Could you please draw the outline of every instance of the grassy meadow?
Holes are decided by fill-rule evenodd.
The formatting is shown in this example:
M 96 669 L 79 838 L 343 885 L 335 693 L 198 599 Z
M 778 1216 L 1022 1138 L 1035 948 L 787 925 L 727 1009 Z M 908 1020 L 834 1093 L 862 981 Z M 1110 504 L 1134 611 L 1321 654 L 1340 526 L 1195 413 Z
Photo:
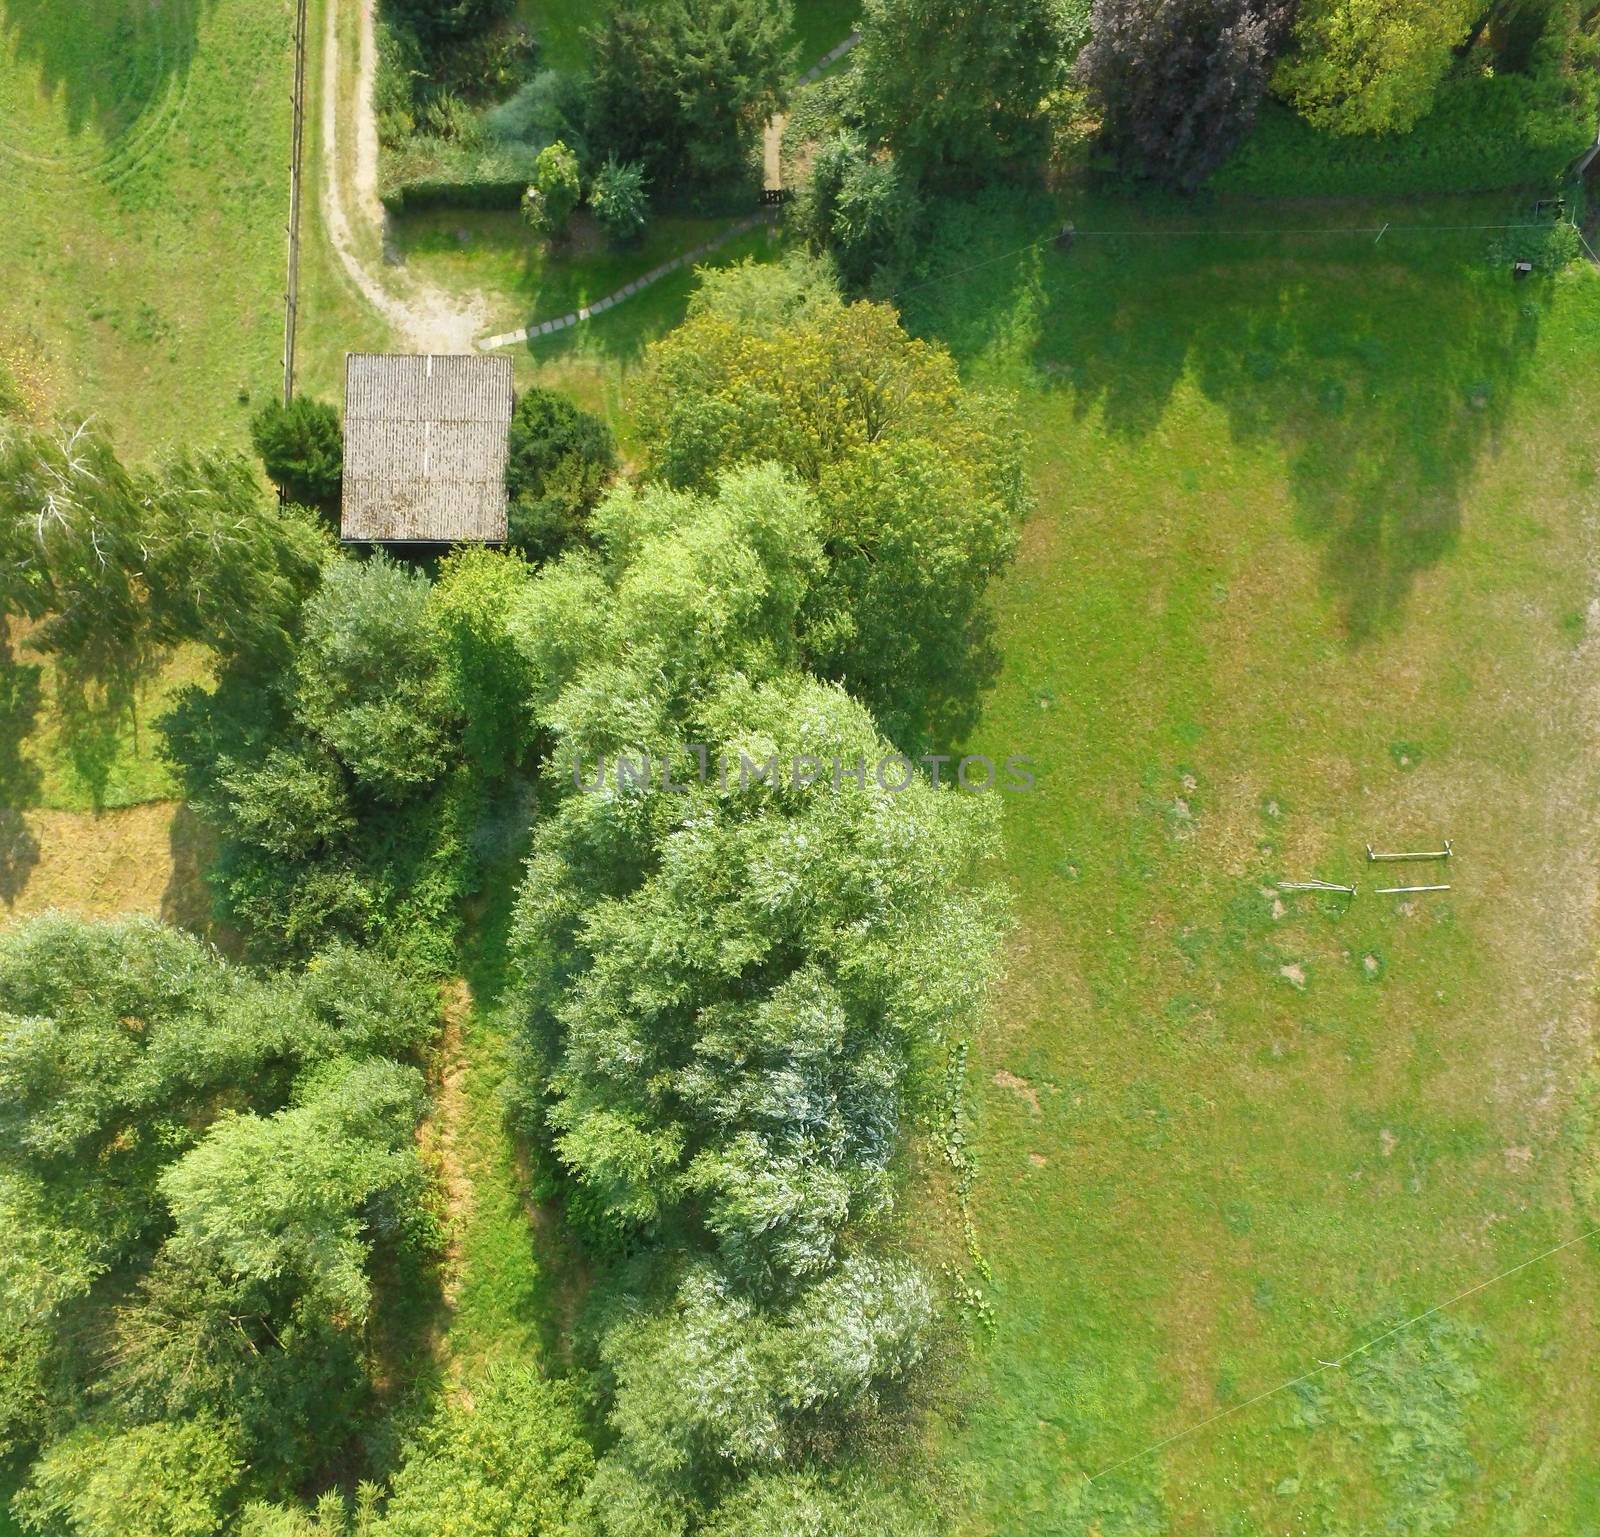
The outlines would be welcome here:
M 1585 1106 L 1593 1003 L 1596 468 L 1592 358 L 1600 336 L 1600 282 L 1588 266 L 1518 284 L 1486 257 L 1492 234 L 1443 228 L 1526 216 L 1498 199 L 1434 208 L 1234 210 L 1209 220 L 1080 203 L 1075 247 L 1006 252 L 1055 228 L 1052 210 L 1004 199 L 949 213 L 931 272 L 960 273 L 904 292 L 908 323 L 951 343 L 970 376 L 1013 389 L 1033 441 L 1040 507 L 998 596 L 1004 666 L 971 749 L 1031 756 L 1040 786 L 1008 801 L 1004 869 L 1021 921 L 990 1029 L 971 1054 L 980 1166 L 972 1206 L 996 1315 L 932 1440 L 966 1533 L 1057 1535 L 1600 1532 L 1592 1346 L 1596 1317 L 1594 1244 L 1569 1247 L 1329 1370 L 1318 1365 L 1586 1230 L 1596 1219 Z M 1368 867 L 1363 848 L 1436 848 L 1451 838 L 1452 863 Z M 1317 878 L 1360 885 L 1358 899 L 1278 892 L 1276 882 Z M 1290 227 L 1385 222 L 1387 237 L 1291 235 Z M 1373 887 L 1449 882 L 1450 892 L 1378 897 Z
M 962 1537 L 1212 1537 L 1600 1533 L 1594 1245 L 1568 1246 L 1351 1357 L 1357 1347 L 1600 1223 L 1590 1127 L 1594 972 L 1597 475 L 1594 421 L 1600 280 L 1587 265 L 1513 284 L 1485 226 L 1526 216 L 1515 201 L 1212 210 L 1079 198 L 1071 250 L 1050 244 L 1060 206 L 1017 194 L 944 209 L 924 267 L 897 296 L 910 327 L 951 345 L 969 378 L 1011 390 L 1032 442 L 1039 508 L 996 598 L 1004 665 L 969 750 L 1032 759 L 1038 791 L 1008 799 L 1003 865 L 1019 915 L 1007 977 L 969 1066 L 979 1165 L 971 1206 L 994 1314 L 925 1433 Z M 290 0 L 0 0 L 0 152 L 13 225 L 0 255 L 0 351 L 38 410 L 99 411 L 134 456 L 174 439 L 242 445 L 249 413 L 279 387 L 289 114 Z M 197 664 L 177 656 L 134 724 L 80 711 L 14 634 L 0 658 L 0 907 L 141 908 L 199 924 L 202 840 L 171 794 L 145 721 Z M 455 1194 L 450 1312 L 436 1350 L 445 1371 L 523 1350 L 556 1355 L 578 1278 L 497 1118 L 504 913 L 475 914 L 468 982 L 439 1062 L 435 1156 Z M 437 213 L 402 220 L 395 237 L 414 271 L 449 288 L 490 294 L 508 327 L 599 295 L 707 233 L 666 219 L 632 257 L 539 257 L 511 216 Z M 680 320 L 693 278 L 680 273 L 584 326 L 516 349 L 519 381 L 554 384 L 610 416 L 626 452 L 635 373 L 646 344 Z M 336 395 L 344 349 L 383 344 L 316 230 L 320 0 L 316 0 L 307 126 L 301 374 L 310 391 Z M 797 5 L 803 66 L 847 31 L 853 6 Z M 958 1247 L 949 1202 L 929 1187 L 912 1222 L 938 1255 Z M 1369 868 L 1363 845 L 1429 847 L 1447 837 L 1450 864 Z M 584 12 L 551 15 L 546 60 L 578 62 Z M 1356 900 L 1277 890 L 1312 877 L 1360 884 Z M 761 230 L 718 252 L 718 261 L 781 249 Z M 1373 887 L 1438 881 L 1452 891 L 1384 898 Z
M 291 108 L 292 0 L 106 0 L 64 7 L 45 0 L 0 0 L 0 172 L 7 186 L 10 227 L 0 258 L 0 352 L 38 412 L 92 411 L 107 419 L 124 449 L 140 455 L 169 442 L 244 444 L 249 413 L 280 390 Z M 315 102 L 308 112 L 302 272 L 302 304 L 324 328 L 359 329 L 361 315 L 334 272 L 315 230 Z

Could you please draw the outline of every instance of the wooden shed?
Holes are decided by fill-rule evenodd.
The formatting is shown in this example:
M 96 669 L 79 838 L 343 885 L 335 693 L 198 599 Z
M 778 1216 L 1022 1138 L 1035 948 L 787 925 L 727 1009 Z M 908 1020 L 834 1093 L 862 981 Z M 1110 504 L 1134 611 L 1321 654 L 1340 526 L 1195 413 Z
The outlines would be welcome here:
M 507 456 L 507 432 L 513 408 L 512 364 L 509 358 L 473 355 L 429 355 L 348 354 L 346 367 L 341 535 L 345 541 L 392 543 L 504 542 L 507 535 L 507 498 L 504 479 Z

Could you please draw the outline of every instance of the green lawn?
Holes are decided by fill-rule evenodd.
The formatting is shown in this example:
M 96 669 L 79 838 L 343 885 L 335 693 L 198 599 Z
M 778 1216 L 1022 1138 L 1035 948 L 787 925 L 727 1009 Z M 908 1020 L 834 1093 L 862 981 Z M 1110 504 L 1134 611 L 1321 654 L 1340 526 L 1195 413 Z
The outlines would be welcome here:
M 980 1141 L 974 1219 L 994 1273 L 995 1332 L 979 1342 L 951 1411 L 929 1433 L 965 1532 L 1017 1535 L 1600 1532 L 1593 1383 L 1594 1253 L 1582 1245 L 1528 1268 L 1337 1369 L 1184 1433 L 1580 1232 L 1597 1219 L 1575 1190 L 1594 1159 L 1578 1118 L 1592 1025 L 1595 642 L 1586 610 L 1595 587 L 1595 348 L 1600 342 L 1600 278 L 1588 267 L 1519 284 L 1485 260 L 1488 234 L 1392 229 L 1385 238 L 1195 235 L 1196 215 L 1080 204 L 1077 245 L 1003 254 L 1055 228 L 1055 212 L 1001 201 L 950 213 L 923 286 L 903 296 L 912 327 L 949 340 L 972 377 L 1012 387 L 1033 440 L 1040 507 L 998 597 L 1005 667 L 971 747 L 1033 757 L 1040 788 L 1007 803 L 1005 871 L 1021 923 L 990 1029 L 971 1057 Z M 1212 227 L 1494 222 L 1521 212 L 1492 200 L 1446 207 L 1219 212 Z M 1368 869 L 1363 846 L 1434 846 L 1449 836 L 1460 856 L 1450 865 Z M 1276 881 L 1316 877 L 1360 883 L 1357 901 L 1278 894 Z M 1407 899 L 1372 895 L 1372 887 L 1432 881 L 1455 889 Z
M 36 409 L 91 410 L 106 417 L 123 447 L 137 455 L 172 441 L 243 445 L 249 413 L 280 389 L 290 124 L 292 0 L 106 0 L 65 7 L 43 0 L 7 0 L 0 14 L 0 165 L 8 192 L 8 233 L 0 249 L 0 354 L 23 380 Z M 332 274 L 315 229 L 315 106 L 309 114 L 302 298 L 323 324 L 358 329 L 359 313 Z M 313 5 L 313 30 L 320 39 L 320 5 Z
M 858 0 L 794 0 L 794 28 L 799 49 L 798 61 L 801 72 L 810 68 L 852 31 L 859 17 L 861 7 Z
M 730 219 L 665 218 L 654 222 L 646 241 L 636 250 L 616 252 L 601 248 L 550 255 L 514 213 L 435 211 L 407 216 L 397 224 L 397 244 L 405 255 L 408 268 L 423 280 L 456 294 L 483 294 L 490 303 L 491 330 L 512 329 L 563 314 L 612 293 L 638 275 L 722 233 Z M 606 413 L 626 453 L 631 441 L 631 389 L 646 346 L 680 323 L 697 281 L 692 270 L 678 269 L 600 316 L 507 350 L 514 360 L 519 388 L 533 382 L 568 390 L 588 408 Z M 706 258 L 709 265 L 723 265 L 749 257 L 772 259 L 784 250 L 780 235 L 761 227 L 734 238 Z
M 0 106 L 11 225 L 0 258 L 8 346 L 43 354 L 56 407 L 92 409 L 110 418 L 124 444 L 143 449 L 174 437 L 238 439 L 249 409 L 279 387 L 289 124 L 290 8 L 286 0 L 118 0 L 67 9 L 41 0 L 8 0 L 0 29 Z

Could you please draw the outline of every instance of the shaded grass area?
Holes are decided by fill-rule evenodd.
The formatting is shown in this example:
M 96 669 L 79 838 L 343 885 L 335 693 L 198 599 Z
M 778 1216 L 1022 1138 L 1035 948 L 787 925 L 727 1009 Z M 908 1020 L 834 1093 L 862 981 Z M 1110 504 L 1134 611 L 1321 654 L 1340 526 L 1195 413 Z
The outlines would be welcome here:
M 567 0 L 517 0 L 515 15 L 532 33 L 538 44 L 539 67 L 573 71 L 584 69 L 588 61 L 588 48 L 584 33 L 588 27 L 598 24 L 600 17 L 593 7 Z
M 794 0 L 794 28 L 798 49 L 797 65 L 801 73 L 810 68 L 852 31 L 858 21 L 861 7 L 858 0 Z
M 469 987 L 463 990 L 454 1051 L 441 1063 L 442 1089 L 434 1095 L 460 1200 L 453 1214 L 452 1304 L 443 1346 L 454 1371 L 469 1379 L 499 1360 L 538 1361 L 554 1375 L 566 1357 L 565 1329 L 570 1325 L 582 1279 L 576 1252 L 554 1216 L 543 1204 L 526 1155 L 507 1128 L 504 1090 L 510 1073 L 509 962 L 507 947 L 512 910 L 526 852 L 529 806 L 521 795 L 510 795 L 481 828 L 478 842 L 483 857 L 479 897 L 470 905 L 465 969 Z
M 515 215 L 438 213 L 403 220 L 401 237 L 410 263 L 425 280 L 461 293 L 484 292 L 491 296 L 496 330 L 556 316 L 615 291 L 636 276 L 723 231 L 730 221 L 690 219 L 659 220 L 646 244 L 635 252 L 548 257 Z M 607 417 L 626 455 L 632 443 L 630 395 L 647 346 L 681 322 L 697 282 L 694 271 L 681 268 L 591 320 L 505 350 L 513 358 L 518 389 L 536 382 L 570 392 L 582 405 Z M 734 238 L 710 255 L 707 265 L 722 266 L 744 259 L 775 260 L 785 248 L 782 232 L 761 227 Z
M 1006 668 L 970 750 L 1032 756 L 1040 789 L 1008 801 L 1005 864 L 1023 921 L 989 1034 L 973 1051 L 980 1161 L 973 1213 L 993 1271 L 996 1321 L 930 1454 L 952 1476 L 958 1531 L 994 1533 L 1502 1533 L 1592 1528 L 1594 1255 L 1571 1248 L 1287 1392 L 1249 1400 L 1583 1230 L 1567 1128 L 1591 1048 L 1594 862 L 1582 831 L 1598 786 L 1587 727 L 1598 680 L 1586 606 L 1595 581 L 1596 461 L 1590 355 L 1600 335 L 1600 285 L 1586 268 L 1520 285 L 1486 262 L 1482 231 L 1303 237 L 1284 228 L 1334 222 L 1306 209 L 1214 214 L 1212 227 L 1269 226 L 1260 237 L 1206 233 L 1199 214 L 1080 203 L 1076 244 L 1012 252 L 1060 223 L 1043 201 L 998 198 L 946 212 L 924 275 L 902 293 L 910 324 L 953 344 L 970 376 L 1013 388 L 1033 439 L 1040 508 L 998 596 Z M 1375 880 L 1363 844 L 1433 846 L 1446 836 L 1459 852 L 1449 869 Z M 1494 222 L 1505 209 L 1479 202 L 1418 210 L 1340 208 L 1338 223 Z M 1279 893 L 1276 882 L 1315 876 L 1361 884 L 1356 902 Z M 1376 897 L 1372 887 L 1438 880 L 1456 889 L 1424 897 Z
M 61 668 L 51 654 L 34 651 L 15 620 L 0 623 L 0 804 L 14 809 L 41 808 L 72 811 L 116 809 L 170 797 L 176 788 L 169 768 L 160 755 L 160 735 L 153 725 L 177 691 L 209 677 L 210 663 L 204 648 L 193 644 L 177 648 L 134 685 L 131 698 L 123 700 Z

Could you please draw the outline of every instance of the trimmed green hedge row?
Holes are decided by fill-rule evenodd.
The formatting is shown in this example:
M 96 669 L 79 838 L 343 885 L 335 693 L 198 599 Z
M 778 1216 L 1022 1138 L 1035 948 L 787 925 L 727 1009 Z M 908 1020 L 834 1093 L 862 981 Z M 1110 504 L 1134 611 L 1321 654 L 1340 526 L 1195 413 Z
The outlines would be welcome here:
M 532 177 L 538 148 L 520 144 L 500 144 L 472 148 L 450 141 L 418 136 L 401 149 L 384 151 L 379 197 L 392 212 L 439 206 L 515 209 Z
M 1514 187 L 1543 188 L 1554 185 L 1577 155 L 1596 140 L 1594 86 L 1570 94 L 1523 75 L 1458 76 L 1441 86 L 1435 109 L 1408 134 L 1380 137 L 1334 135 L 1317 130 L 1279 102 L 1266 103 L 1253 136 L 1209 183 L 1217 192 L 1265 197 L 1306 196 L 1376 196 L 1483 191 Z

